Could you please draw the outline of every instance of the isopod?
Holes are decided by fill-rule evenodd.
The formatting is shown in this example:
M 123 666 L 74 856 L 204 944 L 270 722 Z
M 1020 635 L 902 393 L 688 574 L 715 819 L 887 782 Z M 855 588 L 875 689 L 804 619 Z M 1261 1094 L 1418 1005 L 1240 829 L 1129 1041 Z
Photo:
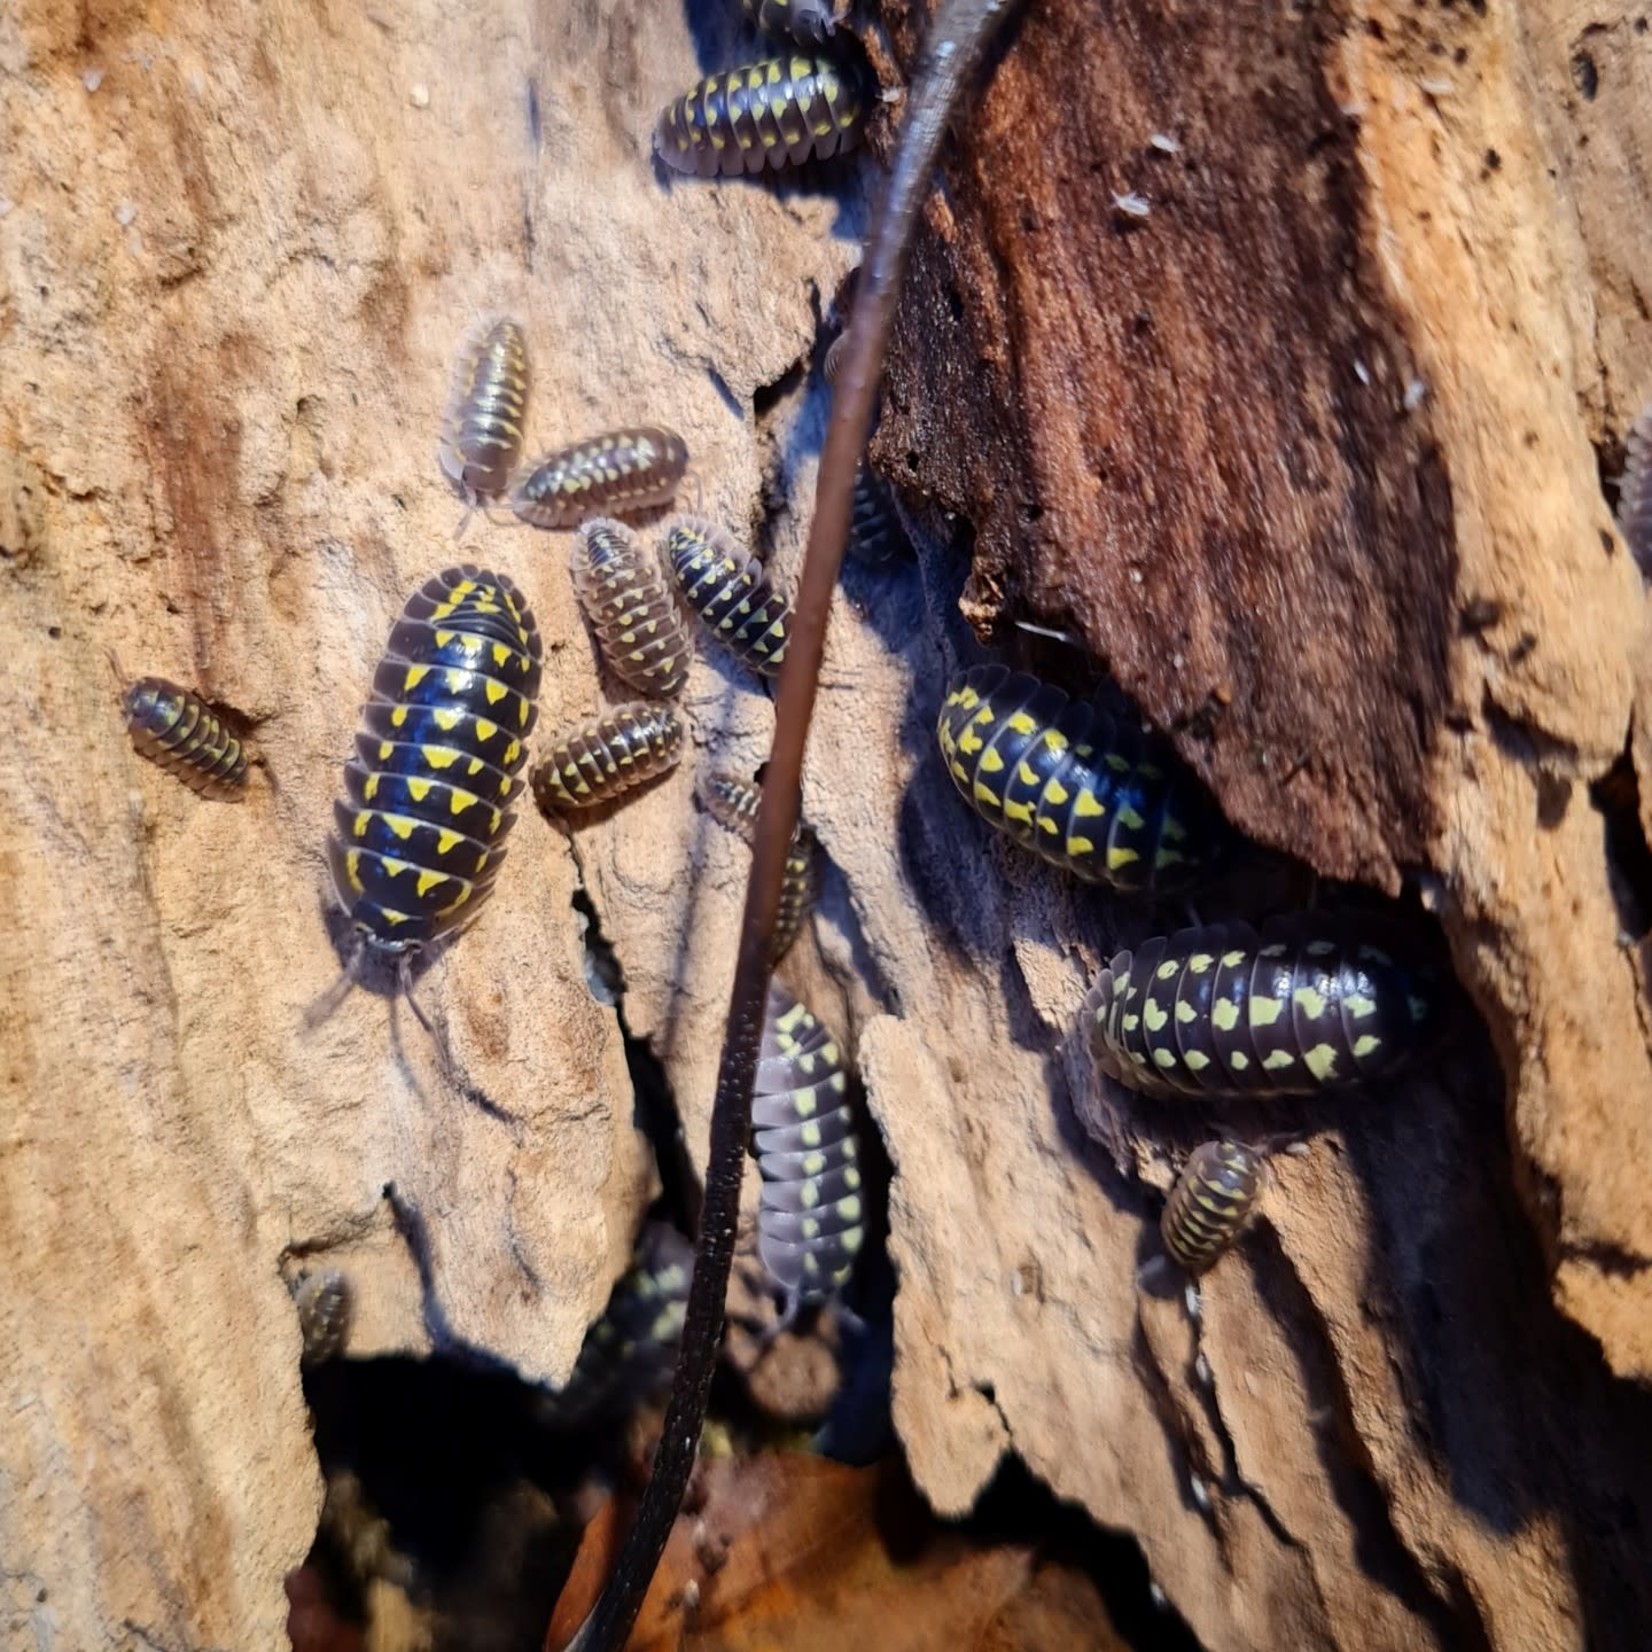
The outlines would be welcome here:
M 550 815 L 585 809 L 607 802 L 673 768 L 680 759 L 684 734 L 682 719 L 668 706 L 647 702 L 635 702 L 618 707 L 557 740 L 530 772 L 529 780 L 538 805 Z
M 506 494 L 523 445 L 530 374 L 525 334 L 519 324 L 507 318 L 484 323 L 467 341 L 455 369 L 438 452 L 440 467 L 467 506 L 480 507 L 496 502 Z
M 1189 928 L 1116 954 L 1084 1000 L 1084 1022 L 1098 1068 L 1118 1082 L 1149 1095 L 1223 1098 L 1300 1096 L 1388 1077 L 1416 1051 L 1432 1028 L 1436 1011 L 1422 970 L 1398 952 L 1364 938 L 1352 922 L 1306 915 L 1269 924 L 1260 936 L 1242 925 Z
M 606 518 L 594 518 L 580 527 L 570 559 L 571 576 L 580 604 L 597 635 L 602 656 L 615 675 L 640 692 L 658 698 L 675 698 L 686 682 L 690 649 L 688 631 L 656 557 L 625 525 Z
M 523 467 L 510 487 L 510 503 L 515 516 L 529 525 L 546 530 L 573 528 L 591 516 L 636 514 L 671 502 L 690 458 L 684 438 L 665 428 L 631 427 L 596 436 L 536 459 Z
M 793 52 L 710 74 L 665 108 L 658 120 L 654 147 L 666 165 L 677 171 L 707 176 L 741 174 L 798 165 L 812 158 L 824 159 L 851 149 L 859 141 L 867 107 L 854 75 L 828 58 Z
M 124 695 L 124 717 L 135 749 L 202 796 L 223 800 L 240 799 L 245 793 L 247 766 L 244 745 L 196 693 L 157 677 L 145 677 L 133 683 Z

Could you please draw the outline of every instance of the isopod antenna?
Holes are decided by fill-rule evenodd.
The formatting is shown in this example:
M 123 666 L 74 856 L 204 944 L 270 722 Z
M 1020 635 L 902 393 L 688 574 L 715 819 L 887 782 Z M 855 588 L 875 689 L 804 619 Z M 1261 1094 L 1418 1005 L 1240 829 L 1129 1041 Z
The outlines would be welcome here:
M 969 84 L 1014 0 L 943 0 L 913 88 L 889 179 L 875 215 L 820 467 L 813 520 L 778 694 L 776 728 L 764 782 L 713 1112 L 701 1231 L 671 1399 L 646 1493 L 607 1586 L 566 1652 L 617 1652 L 629 1635 L 678 1512 L 695 1456 L 715 1367 L 733 1253 L 754 1083 L 771 969 L 771 945 L 787 858 L 799 818 L 802 762 L 818 685 L 827 616 L 845 548 L 856 469 L 864 448 L 890 326 L 916 223 L 940 146 L 961 93 Z

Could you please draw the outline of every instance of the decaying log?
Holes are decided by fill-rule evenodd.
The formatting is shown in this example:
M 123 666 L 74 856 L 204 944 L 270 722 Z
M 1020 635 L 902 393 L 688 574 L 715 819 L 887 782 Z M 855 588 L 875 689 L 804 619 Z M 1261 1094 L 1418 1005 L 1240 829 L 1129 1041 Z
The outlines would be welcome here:
M 1652 1115 L 1645 1001 L 1619 911 L 1598 787 L 1626 747 L 1645 605 L 1595 477 L 1652 382 L 1643 314 L 1646 74 L 1633 23 L 1559 7 L 1180 8 L 1036 0 L 953 150 L 907 296 L 875 454 L 922 539 L 919 562 L 845 572 L 805 773 L 804 810 L 830 857 L 824 913 L 785 968 L 792 987 L 851 1040 L 894 1165 L 898 1429 L 930 1499 L 963 1510 L 1009 1451 L 1102 1522 L 1137 1534 L 1160 1584 L 1208 1646 L 1634 1646 L 1647 1616 L 1651 1206 L 1640 1194 Z M 681 770 L 565 839 L 528 814 L 486 913 L 418 987 L 493 1113 L 452 1093 L 412 1018 L 359 991 L 308 1038 L 300 1016 L 336 973 L 320 846 L 370 669 L 412 585 L 467 557 L 519 580 L 546 635 L 545 734 L 594 711 L 601 684 L 564 570 L 568 538 L 473 521 L 463 542 L 432 451 L 452 350 L 479 311 L 518 313 L 534 347 L 536 445 L 646 419 L 687 436 L 705 511 L 752 535 L 782 580 L 796 575 L 823 424 L 816 319 L 856 255 L 866 196 L 853 164 L 788 186 L 661 181 L 647 155 L 656 108 L 737 50 L 738 15 L 602 5 L 142 7 L 117 1 L 2 20 L 0 626 L 8 642 L 0 1170 L 0 1635 L 28 1644 L 274 1647 L 319 1504 L 284 1268 L 341 1265 L 358 1283 L 357 1352 L 459 1345 L 559 1380 L 606 1297 L 654 1185 L 614 1014 L 587 991 L 577 883 L 625 972 L 625 1027 L 654 1051 L 702 1155 L 749 853 L 691 805 L 698 770 L 757 771 L 773 724 L 765 687 L 703 651 L 686 692 L 694 748 Z M 1149 920 L 1017 854 L 961 808 L 932 745 L 941 681 L 977 650 L 966 616 L 1013 653 L 1016 618 L 1071 631 L 1176 738 L 1240 827 L 1334 876 L 1426 885 L 1466 988 L 1443 1054 L 1390 1094 L 1319 1119 L 1306 1157 L 1278 1159 L 1259 1225 L 1204 1284 L 1202 1322 L 1147 1279 L 1168 1159 L 1145 1131 L 1120 1169 L 1080 1128 L 1088 1075 L 1068 1035 L 1094 968 Z M 203 804 L 129 750 L 108 650 L 128 673 L 174 676 L 238 719 L 266 760 L 242 805 Z M 921 21 L 893 6 L 867 46 L 893 85 Z M 1640 808 L 1648 804 L 1647 713 L 1636 721 Z M 1083 652 L 1042 656 L 1087 681 Z

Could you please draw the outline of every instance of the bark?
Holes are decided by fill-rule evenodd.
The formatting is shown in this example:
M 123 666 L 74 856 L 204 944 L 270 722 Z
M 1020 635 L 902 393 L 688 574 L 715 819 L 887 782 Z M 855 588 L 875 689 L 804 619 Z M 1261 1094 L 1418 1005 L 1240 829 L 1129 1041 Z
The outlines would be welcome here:
M 1129 1530 L 1206 1646 L 1631 1646 L 1646 1614 L 1650 1212 L 1639 1191 L 1652 1120 L 1645 991 L 1618 927 L 1643 899 L 1603 777 L 1627 748 L 1646 609 L 1595 472 L 1652 384 L 1643 298 L 1646 69 L 1633 22 L 1560 7 L 1190 11 L 1036 0 L 953 148 L 904 306 L 876 452 L 920 538 L 917 562 L 848 570 L 829 639 L 803 804 L 831 859 L 824 913 L 785 968 L 791 986 L 851 1040 L 893 1165 L 897 1424 L 922 1488 L 943 1511 L 966 1509 L 1009 1451 L 1104 1524 Z M 856 256 L 866 186 L 852 165 L 787 186 L 664 181 L 648 161 L 654 112 L 698 73 L 739 56 L 738 16 L 600 5 L 143 7 L 114 0 L 2 20 L 0 624 L 8 644 L 0 1288 L 0 1624 L 74 1645 L 275 1647 L 319 1504 L 284 1272 L 340 1265 L 358 1286 L 353 1353 L 461 1346 L 560 1381 L 624 1261 L 654 1185 L 614 1013 L 587 990 L 578 883 L 625 970 L 625 1023 L 659 1058 L 702 1156 L 749 854 L 690 803 L 696 772 L 761 764 L 773 719 L 766 687 L 702 648 L 686 694 L 694 745 L 681 770 L 568 838 L 523 817 L 493 903 L 418 988 L 492 1112 L 453 1094 L 412 1018 L 359 991 L 311 1036 L 300 1017 L 337 971 L 320 847 L 370 672 L 406 593 L 451 561 L 492 564 L 524 586 L 547 641 L 543 735 L 590 715 L 603 688 L 563 567 L 569 538 L 459 519 L 433 458 L 452 352 L 477 312 L 517 313 L 535 351 L 535 444 L 656 421 L 688 438 L 702 504 L 796 574 L 826 407 L 814 359 L 819 314 Z M 975 650 L 963 614 L 1014 652 L 1014 618 L 1070 629 L 1177 740 L 1240 827 L 1331 875 L 1426 887 L 1468 992 L 1442 1056 L 1381 1101 L 1324 1118 L 1305 1158 L 1280 1160 L 1256 1231 L 1205 1283 L 1202 1324 L 1138 1280 L 1175 1143 L 1132 1119 L 1123 1173 L 1078 1122 L 1092 1098 L 1068 1033 L 1095 966 L 1146 921 L 994 841 L 956 799 L 932 744 L 943 677 Z M 242 805 L 204 804 L 128 749 L 108 650 L 128 675 L 168 674 L 240 717 L 264 760 Z M 830 1369 L 814 1339 L 788 1337 L 754 1379 L 777 1410 L 816 1411 Z M 896 6 L 867 44 L 893 86 L 918 22 Z M 1636 721 L 1640 808 L 1652 794 L 1643 718 Z M 1135 189 L 1151 215 L 1121 220 L 1111 198 Z

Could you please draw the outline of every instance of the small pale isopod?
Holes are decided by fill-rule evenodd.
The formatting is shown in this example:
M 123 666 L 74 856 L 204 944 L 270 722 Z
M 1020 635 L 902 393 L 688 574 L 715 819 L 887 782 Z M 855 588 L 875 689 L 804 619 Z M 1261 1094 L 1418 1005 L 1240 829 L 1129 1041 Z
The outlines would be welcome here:
M 684 732 L 681 718 L 668 706 L 641 701 L 618 707 L 577 730 L 558 738 L 528 776 L 539 807 L 551 814 L 582 810 L 607 802 L 675 767 L 681 756 Z
M 138 752 L 178 778 L 200 795 L 223 800 L 239 799 L 245 792 L 247 763 L 243 745 L 198 695 L 158 677 L 146 677 L 132 684 L 124 696 L 124 716 L 133 743 Z
M 1636 418 L 1627 436 L 1625 468 L 1620 485 L 1616 517 L 1617 526 L 1643 576 L 1652 580 L 1652 403 L 1648 403 Z
M 1236 1241 L 1259 1200 L 1262 1184 L 1262 1157 L 1248 1147 L 1232 1140 L 1206 1141 L 1190 1155 L 1168 1197 L 1161 1220 L 1161 1237 L 1171 1258 L 1193 1276 L 1205 1272 Z
M 506 495 L 523 445 L 530 373 L 524 330 L 513 320 L 501 319 L 484 323 L 465 343 L 454 373 L 438 454 L 439 464 L 460 497 L 471 507 L 492 504 Z
M 534 527 L 550 530 L 576 527 L 587 518 L 602 514 L 631 515 L 670 503 L 690 458 L 685 441 L 674 432 L 658 427 L 630 427 L 595 437 L 539 458 L 523 468 L 510 488 L 511 508 L 519 519 Z
M 597 635 L 602 655 L 609 668 L 633 689 L 658 698 L 675 698 L 686 682 L 690 648 L 687 628 L 655 554 L 622 524 L 604 517 L 587 521 L 580 530 L 570 557 L 571 577 L 582 608 Z

